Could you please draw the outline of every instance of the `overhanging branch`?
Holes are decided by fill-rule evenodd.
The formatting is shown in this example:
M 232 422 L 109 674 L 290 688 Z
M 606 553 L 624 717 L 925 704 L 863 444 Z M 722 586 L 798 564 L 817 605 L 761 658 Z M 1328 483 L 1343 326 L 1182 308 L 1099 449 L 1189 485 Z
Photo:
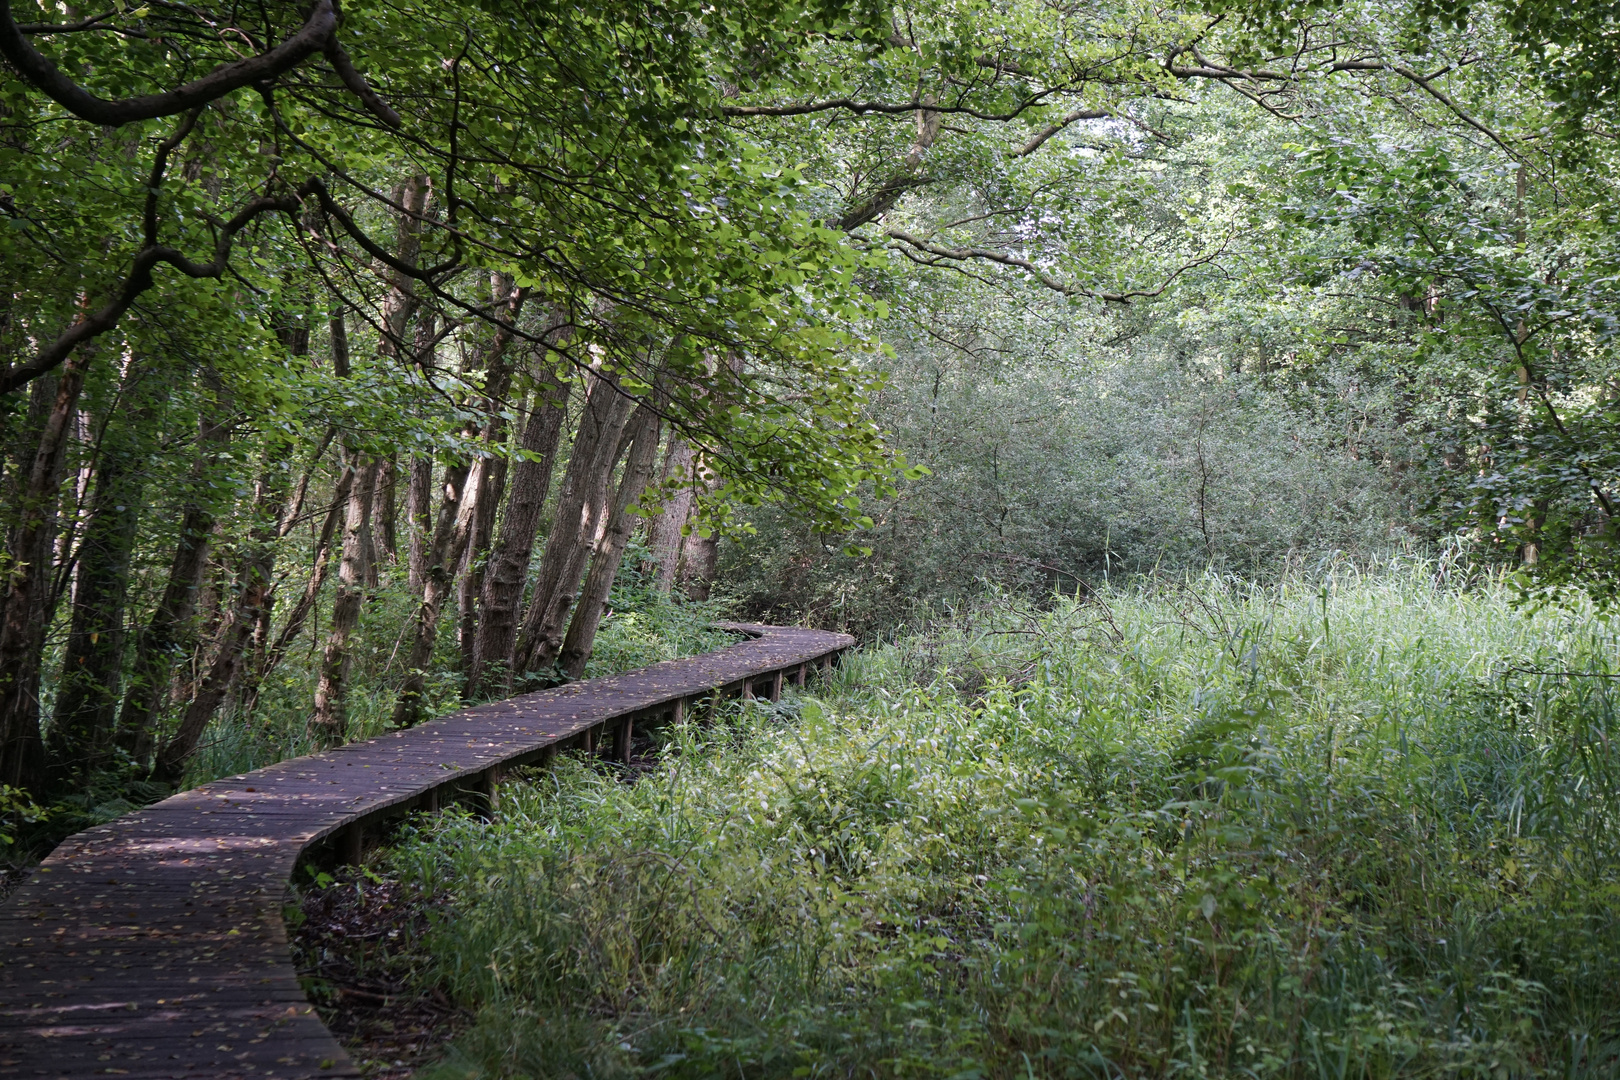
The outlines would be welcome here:
M 360 98 L 365 107 L 390 127 L 400 127 L 400 118 L 367 84 L 334 37 L 339 21 L 332 0 L 319 0 L 300 30 L 281 44 L 264 53 L 220 66 L 202 77 L 170 91 L 113 101 L 94 96 L 63 73 L 51 59 L 37 50 L 14 19 L 8 3 L 0 2 L 0 53 L 22 79 L 79 118 L 106 128 L 188 112 L 250 85 L 268 83 L 317 53 L 325 54 L 346 88 Z
M 1217 259 L 1227 249 L 1225 241 L 1215 250 L 1176 269 L 1155 289 L 1118 292 L 1096 290 L 1057 278 L 1028 259 L 1005 252 L 975 247 L 950 247 L 929 242 L 898 229 L 888 229 L 884 235 L 915 250 L 933 256 L 935 265 L 946 262 L 986 261 L 1025 271 L 1047 288 L 1066 296 L 1087 298 L 1128 305 L 1133 300 L 1159 296 L 1184 272 Z
M 260 215 L 271 211 L 295 214 L 310 191 L 312 180 L 293 192 L 278 196 L 262 196 L 249 202 L 219 228 L 212 258 L 207 262 L 195 262 L 177 249 L 169 246 L 149 244 L 136 253 L 131 270 L 115 296 L 101 307 L 84 315 L 55 340 L 42 347 L 31 360 L 0 373 L 0 394 L 9 393 L 57 367 L 80 345 L 114 328 L 122 316 L 139 296 L 154 286 L 153 270 L 163 263 L 194 279 L 217 279 L 225 273 L 236 236 Z

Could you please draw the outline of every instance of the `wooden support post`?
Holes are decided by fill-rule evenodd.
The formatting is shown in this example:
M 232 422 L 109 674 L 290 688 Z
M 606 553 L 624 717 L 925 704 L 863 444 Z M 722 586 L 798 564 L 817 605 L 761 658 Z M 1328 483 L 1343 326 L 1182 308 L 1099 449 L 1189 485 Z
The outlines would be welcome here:
M 753 694 L 750 679 L 744 678 L 741 684 L 740 699 L 745 701 L 753 698 Z
M 482 774 L 480 788 L 488 812 L 492 814 L 499 808 L 499 786 L 504 770 L 499 764 L 491 767 Z
M 770 698 L 773 702 L 780 700 L 784 681 L 784 674 L 780 669 L 769 675 L 771 688 L 770 693 Z
M 437 812 L 440 807 L 440 798 L 439 789 L 435 787 L 423 793 L 421 797 L 421 808 L 428 812 Z
M 544 747 L 541 752 L 539 762 L 541 767 L 548 769 L 554 766 L 557 754 L 557 744 L 554 742 Z
M 589 727 L 583 734 L 583 746 L 584 750 L 587 755 L 596 753 L 597 748 L 600 725 Z
M 633 738 L 633 716 L 625 716 L 618 721 L 615 732 L 613 752 L 614 760 L 626 764 L 630 762 Z
M 798 687 L 802 688 L 806 685 L 808 663 L 801 663 L 796 670 L 795 681 Z
M 685 709 L 685 698 L 675 701 L 670 710 L 669 715 L 671 724 L 677 724 L 681 723 L 684 717 Z
M 337 850 L 338 859 L 344 864 L 358 866 L 362 862 L 364 850 L 364 831 L 362 826 L 357 823 L 344 828 L 338 837 Z

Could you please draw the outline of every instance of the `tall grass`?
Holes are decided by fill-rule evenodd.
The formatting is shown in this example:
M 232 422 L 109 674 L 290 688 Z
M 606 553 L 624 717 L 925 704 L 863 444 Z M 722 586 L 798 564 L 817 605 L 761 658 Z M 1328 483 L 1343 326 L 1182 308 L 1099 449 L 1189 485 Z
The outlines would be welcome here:
M 633 787 L 572 761 L 508 793 L 498 820 L 440 819 L 395 847 L 385 868 L 448 905 L 424 943 L 436 980 L 478 1017 L 430 1077 L 1194 1076 L 1613 1076 L 1620 1070 L 1620 837 L 1616 830 L 1616 632 L 1579 603 L 1526 613 L 1489 585 L 1465 592 L 1437 586 L 1430 567 L 1409 566 L 1369 577 L 1349 571 L 1253 591 L 1215 578 L 1114 593 L 1037 612 L 999 599 L 857 655 L 811 695 L 671 732 L 665 765 Z

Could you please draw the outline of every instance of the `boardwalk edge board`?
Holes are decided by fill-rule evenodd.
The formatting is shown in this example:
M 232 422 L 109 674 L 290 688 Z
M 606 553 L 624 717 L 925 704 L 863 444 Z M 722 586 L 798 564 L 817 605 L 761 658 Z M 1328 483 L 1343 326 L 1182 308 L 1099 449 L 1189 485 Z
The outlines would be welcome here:
M 833 663 L 854 639 L 825 631 L 722 623 L 748 639 L 713 652 L 464 709 L 424 725 L 223 779 L 180 794 L 65 840 L 0 907 L 0 1079 L 122 1076 L 155 1079 L 356 1077 L 360 1072 L 302 995 L 281 914 L 287 885 L 300 860 L 316 850 L 352 862 L 362 855 L 366 832 L 384 818 L 473 795 L 492 802 L 504 771 L 542 761 L 569 745 L 627 757 L 634 723 L 678 717 L 694 701 L 727 696 L 777 697 L 786 683 L 803 681 L 812 669 Z

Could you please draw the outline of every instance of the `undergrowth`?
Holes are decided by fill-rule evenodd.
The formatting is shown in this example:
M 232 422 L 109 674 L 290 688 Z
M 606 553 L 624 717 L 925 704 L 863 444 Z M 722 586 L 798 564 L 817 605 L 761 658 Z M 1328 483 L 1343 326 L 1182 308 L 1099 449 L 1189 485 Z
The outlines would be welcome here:
M 1037 612 L 1001 598 L 855 656 L 807 695 L 669 732 L 665 764 L 634 786 L 570 760 L 532 783 L 506 788 L 498 819 L 440 818 L 408 836 L 376 868 L 442 903 L 419 947 L 435 983 L 477 1018 L 426 1077 L 621 1077 L 1614 1076 L 1620 1069 L 1620 850 L 1616 830 L 1616 632 L 1579 603 L 1527 613 L 1489 584 L 1463 592 L 1438 585 L 1426 567 L 1367 576 L 1349 572 L 1254 591 L 1217 579 L 1115 592 Z

